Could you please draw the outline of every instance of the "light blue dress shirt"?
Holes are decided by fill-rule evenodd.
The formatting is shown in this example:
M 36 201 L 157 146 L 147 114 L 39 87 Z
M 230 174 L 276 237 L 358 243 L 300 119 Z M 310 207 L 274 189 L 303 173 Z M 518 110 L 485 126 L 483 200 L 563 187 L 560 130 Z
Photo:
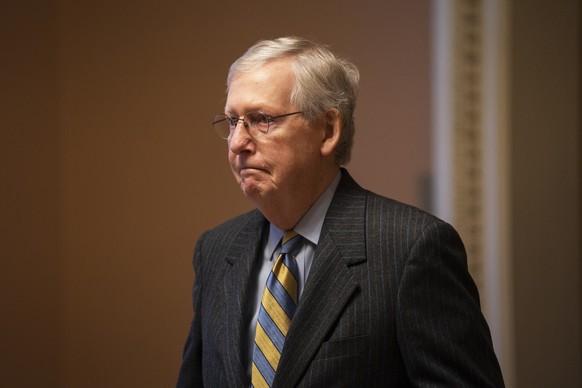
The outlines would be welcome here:
M 304 238 L 303 244 L 296 257 L 299 271 L 298 288 L 299 305 L 302 294 L 314 257 L 315 249 L 318 243 L 325 216 L 341 178 L 341 174 L 340 171 L 324 192 L 297 224 L 293 230 Z M 268 237 L 264 239 L 262 252 L 261 263 L 253 274 L 253 283 L 247 313 L 252 316 L 247 333 L 247 372 L 250 379 L 255 332 L 259 309 L 267 278 L 280 252 L 280 242 L 285 232 L 270 223 Z

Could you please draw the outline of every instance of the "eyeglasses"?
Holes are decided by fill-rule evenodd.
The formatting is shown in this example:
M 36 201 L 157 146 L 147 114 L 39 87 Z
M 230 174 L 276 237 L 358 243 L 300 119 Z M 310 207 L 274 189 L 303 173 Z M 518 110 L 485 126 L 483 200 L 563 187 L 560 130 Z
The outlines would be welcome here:
M 217 114 L 214 118 L 212 125 L 220 137 L 224 139 L 228 139 L 236 129 L 239 121 L 242 121 L 245 128 L 252 137 L 258 137 L 268 133 L 272 129 L 276 119 L 298 114 L 302 113 L 301 111 L 293 112 L 274 116 L 270 116 L 257 111 L 255 112 L 248 112 L 241 118 L 229 116 L 225 114 Z

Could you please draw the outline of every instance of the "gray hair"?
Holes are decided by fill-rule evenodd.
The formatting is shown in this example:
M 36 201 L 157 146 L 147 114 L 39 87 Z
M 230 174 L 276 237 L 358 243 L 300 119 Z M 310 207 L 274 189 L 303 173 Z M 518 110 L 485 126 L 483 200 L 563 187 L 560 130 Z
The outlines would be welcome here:
M 291 97 L 291 102 L 297 105 L 307 119 L 311 120 L 321 116 L 325 112 L 332 108 L 339 110 L 343 126 L 341 137 L 335 151 L 335 158 L 338 165 L 349 163 L 355 130 L 354 116 L 359 82 L 359 72 L 355 65 L 335 55 L 328 47 L 307 39 L 296 37 L 283 37 L 277 39 L 260 41 L 251 47 L 238 59 L 231 65 L 227 80 L 227 92 L 233 79 L 237 75 L 255 70 L 269 61 L 288 57 L 292 59 L 292 69 L 297 79 Z

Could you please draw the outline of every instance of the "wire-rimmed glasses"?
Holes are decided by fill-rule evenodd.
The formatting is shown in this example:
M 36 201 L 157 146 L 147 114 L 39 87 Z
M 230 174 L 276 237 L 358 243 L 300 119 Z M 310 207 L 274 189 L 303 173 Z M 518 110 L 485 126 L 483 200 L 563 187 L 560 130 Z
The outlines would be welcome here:
M 299 111 L 273 116 L 268 115 L 259 111 L 247 112 L 243 117 L 234 117 L 224 114 L 217 114 L 214 118 L 212 124 L 215 130 L 221 138 L 228 139 L 234 131 L 241 120 L 244 127 L 252 137 L 257 137 L 266 134 L 271 130 L 276 119 L 298 114 L 303 113 Z

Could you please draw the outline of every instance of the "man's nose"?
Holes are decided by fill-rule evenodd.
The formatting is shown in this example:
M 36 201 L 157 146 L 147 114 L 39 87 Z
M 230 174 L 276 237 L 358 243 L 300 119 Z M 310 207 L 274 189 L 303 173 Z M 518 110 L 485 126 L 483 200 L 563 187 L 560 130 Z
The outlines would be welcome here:
M 243 120 L 239 120 L 234 129 L 231 133 L 228 139 L 228 144 L 231 151 L 236 154 L 251 150 L 253 145 L 252 139 L 246 126 L 246 124 Z

